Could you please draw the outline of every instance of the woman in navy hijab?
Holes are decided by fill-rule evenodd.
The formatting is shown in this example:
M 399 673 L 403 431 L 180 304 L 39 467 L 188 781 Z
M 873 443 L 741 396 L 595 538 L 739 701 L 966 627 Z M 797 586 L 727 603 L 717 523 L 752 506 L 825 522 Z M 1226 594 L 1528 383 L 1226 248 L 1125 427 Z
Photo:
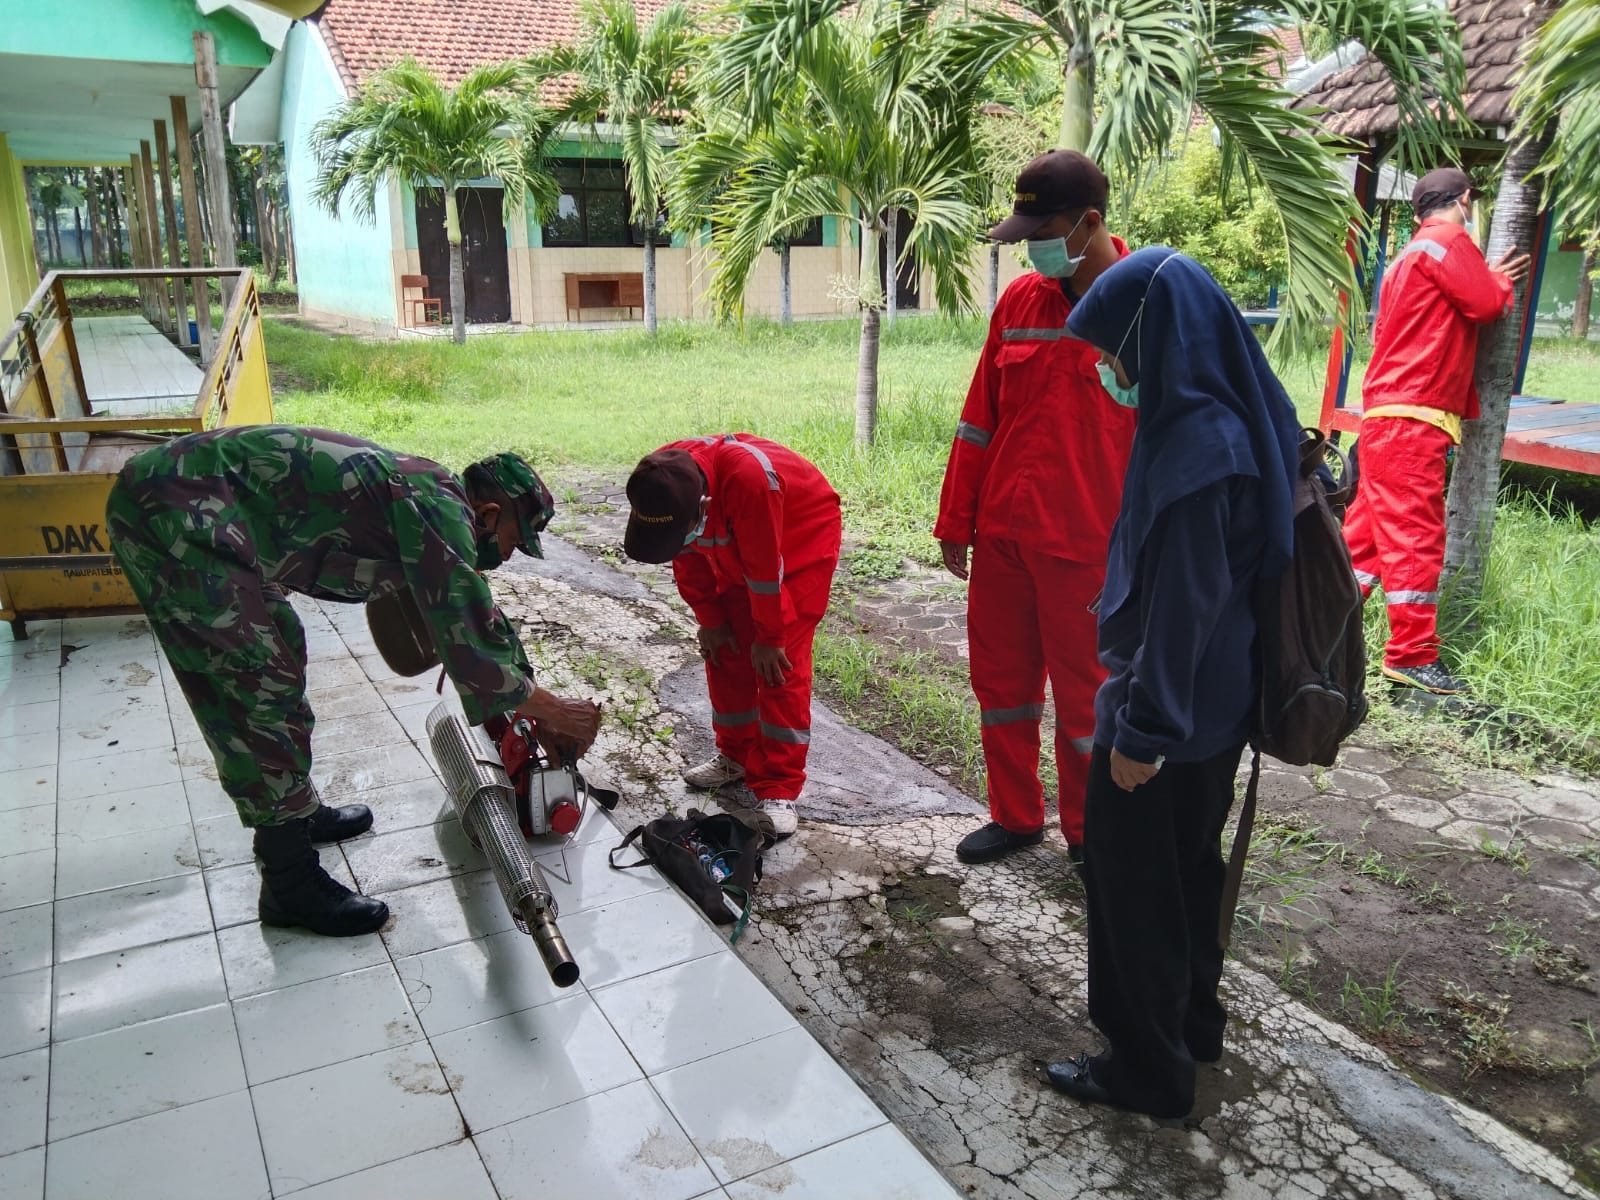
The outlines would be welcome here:
M 1251 599 L 1258 576 L 1282 573 L 1292 550 L 1291 503 L 1299 430 L 1292 405 L 1235 305 L 1201 265 L 1167 247 L 1133 253 L 1104 273 L 1074 309 L 1067 328 L 1102 351 L 1101 377 L 1113 399 L 1138 409 L 1137 429 L 1099 607 L 1099 655 L 1110 675 L 1097 695 L 1095 739 L 1086 806 L 1085 878 L 1088 902 L 1090 1016 L 1110 1044 L 1106 1052 L 1048 1066 L 1050 1082 L 1073 1096 L 1170 1119 L 1193 1108 L 1196 1064 L 1220 1059 L 1226 1015 L 1217 995 L 1223 956 L 1217 932 L 1224 871 L 1219 844 L 1257 696 L 1256 622 Z

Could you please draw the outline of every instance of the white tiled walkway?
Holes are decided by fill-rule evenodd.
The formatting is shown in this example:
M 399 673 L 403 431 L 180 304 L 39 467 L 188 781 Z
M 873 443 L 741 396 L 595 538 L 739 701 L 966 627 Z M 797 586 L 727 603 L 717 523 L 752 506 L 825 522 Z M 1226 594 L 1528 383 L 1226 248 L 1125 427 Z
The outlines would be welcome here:
M 566 857 L 547 855 L 567 937 L 584 973 L 579 987 L 555 990 L 528 938 L 515 930 L 481 857 L 466 843 L 424 749 L 432 681 L 393 680 L 373 653 L 358 607 L 302 608 L 311 648 L 317 780 L 326 800 L 370 802 L 378 817 L 375 833 L 321 853 L 340 879 L 388 901 L 395 919 L 381 935 L 346 940 L 264 929 L 253 920 L 257 880 L 249 847 L 183 701 L 141 618 L 38 621 L 21 644 L 0 628 L 0 1190 L 5 1200 L 183 1200 L 299 1195 L 307 1200 L 559 1200 L 785 1196 L 789 1200 L 935 1200 L 955 1193 L 768 992 L 695 909 L 651 870 L 610 871 L 605 854 L 619 836 L 604 814 L 593 811 Z
M 72 325 L 89 402 L 101 414 L 125 416 L 144 413 L 186 411 L 195 405 L 204 375 L 198 366 L 140 314 L 75 317 Z

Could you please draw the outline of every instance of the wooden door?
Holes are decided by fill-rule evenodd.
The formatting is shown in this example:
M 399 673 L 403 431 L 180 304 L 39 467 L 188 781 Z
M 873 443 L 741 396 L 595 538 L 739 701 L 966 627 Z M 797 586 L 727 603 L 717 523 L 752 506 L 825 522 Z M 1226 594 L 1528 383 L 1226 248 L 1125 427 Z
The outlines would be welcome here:
M 463 236 L 463 260 L 466 319 L 469 323 L 497 323 L 511 320 L 507 241 L 500 188 L 463 188 L 456 191 Z M 446 234 L 442 192 L 419 192 L 416 198 L 416 215 L 421 272 L 428 277 L 430 294 L 441 299 L 445 322 L 453 316 L 449 288 L 449 246 Z
M 897 274 L 897 309 L 902 310 L 920 310 L 919 277 L 915 261 L 911 259 L 901 261 Z M 903 209 L 897 210 L 896 251 L 897 256 L 903 255 L 913 224 L 913 218 Z M 887 296 L 888 238 L 879 237 L 879 282 Z

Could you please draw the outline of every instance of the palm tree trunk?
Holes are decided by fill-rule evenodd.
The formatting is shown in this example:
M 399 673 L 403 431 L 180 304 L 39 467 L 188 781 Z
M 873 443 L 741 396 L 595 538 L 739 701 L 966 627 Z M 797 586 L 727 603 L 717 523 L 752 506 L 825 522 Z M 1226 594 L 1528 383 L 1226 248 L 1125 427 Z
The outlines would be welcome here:
M 896 320 L 898 305 L 897 211 L 892 207 L 886 212 L 885 235 L 885 254 L 884 281 L 887 323 L 891 328 Z
M 999 292 L 1000 256 L 1000 244 L 991 241 L 989 251 L 988 286 L 986 309 L 986 315 L 992 316 L 997 305 Z
M 1505 319 L 1481 331 L 1474 374 L 1481 405 L 1480 419 L 1466 423 L 1449 487 L 1446 510 L 1447 542 L 1445 572 L 1451 591 L 1470 598 L 1480 594 L 1491 545 L 1503 447 L 1521 342 L 1521 329 L 1528 279 L 1516 287 L 1512 309 Z M 1531 175 L 1546 151 L 1551 136 L 1548 130 L 1542 137 L 1514 142 L 1508 154 L 1485 253 L 1491 263 L 1513 247 L 1534 248 L 1543 199 L 1541 178 Z
M 875 441 L 878 413 L 878 367 L 880 336 L 880 290 L 877 286 L 878 242 L 876 223 L 870 217 L 862 222 L 862 251 L 861 256 L 863 309 L 859 351 L 856 399 L 856 441 L 859 446 L 869 446 Z
M 791 246 L 785 241 L 780 244 L 779 251 L 780 281 L 780 323 L 785 326 L 792 325 L 792 305 Z
M 1588 335 L 1594 287 L 1593 277 L 1596 264 L 1596 249 L 1591 246 L 1584 251 L 1579 272 L 1578 287 L 1574 308 L 1572 331 L 1573 337 L 1581 341 L 1587 341 Z
M 644 303 L 644 321 L 646 334 L 654 337 L 657 328 L 656 232 L 653 224 L 644 230 L 644 260 L 643 281 Z
M 449 286 L 452 310 L 452 340 L 457 344 L 464 344 L 466 337 L 466 325 L 464 283 L 464 259 L 461 228 L 455 187 L 453 181 L 446 180 L 443 190 L 448 242 L 450 249 Z
M 1096 81 L 1093 45 L 1085 26 L 1070 48 L 1063 69 L 1065 88 L 1061 126 L 1061 148 L 1087 152 L 1093 131 L 1094 112 L 1093 107 Z

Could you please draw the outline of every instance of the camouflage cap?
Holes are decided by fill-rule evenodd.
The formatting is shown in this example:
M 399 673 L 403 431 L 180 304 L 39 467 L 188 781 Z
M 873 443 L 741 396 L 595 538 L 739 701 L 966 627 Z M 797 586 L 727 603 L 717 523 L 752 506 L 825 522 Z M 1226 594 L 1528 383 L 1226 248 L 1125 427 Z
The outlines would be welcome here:
M 522 536 L 518 548 L 534 557 L 543 557 L 539 536 L 554 516 L 554 502 L 551 494 L 531 467 L 522 457 L 510 452 L 504 452 L 481 459 L 478 465 L 491 476 L 495 483 L 514 504 Z

